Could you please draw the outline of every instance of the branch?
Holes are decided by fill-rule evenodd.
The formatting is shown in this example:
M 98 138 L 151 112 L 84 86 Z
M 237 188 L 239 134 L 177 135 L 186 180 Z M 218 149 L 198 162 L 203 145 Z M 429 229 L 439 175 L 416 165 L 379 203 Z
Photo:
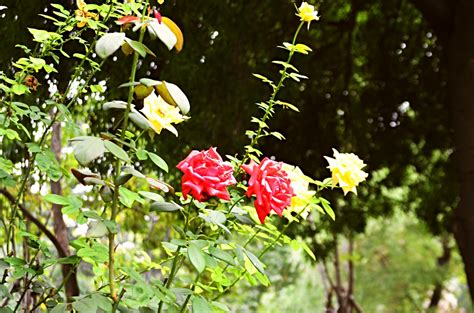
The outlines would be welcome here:
M 333 283 L 328 270 L 327 265 L 325 261 L 323 261 L 322 266 L 322 271 L 321 275 L 323 280 L 323 283 L 327 278 L 328 284 L 329 282 L 329 287 L 326 293 L 327 297 L 326 298 L 326 311 L 327 313 L 334 312 L 334 309 L 332 305 L 332 299 L 335 288 L 334 283 Z
M 361 307 L 355 300 L 351 295 L 349 298 L 349 299 L 352 305 L 356 311 L 358 313 L 363 313 L 363 311 Z
M 354 292 L 354 266 L 353 262 L 354 252 L 354 240 L 352 234 L 349 239 L 349 250 L 348 269 L 349 274 L 348 291 L 348 296 L 352 296 Z
M 335 255 L 334 262 L 333 260 L 335 270 L 336 282 L 335 290 L 339 305 L 343 305 L 343 293 L 344 289 L 342 285 L 341 273 L 340 264 L 340 260 L 338 243 L 338 239 L 336 234 L 334 234 L 335 249 L 334 251 Z
M 60 243 L 54 234 L 40 221 L 31 214 L 23 205 L 19 204 L 19 208 L 22 212 L 25 217 L 36 225 L 51 241 L 56 248 L 58 252 L 59 257 L 67 257 L 67 255 Z M 11 203 L 15 203 L 15 198 L 10 192 L 5 189 L 0 189 L 0 194 L 4 195 Z

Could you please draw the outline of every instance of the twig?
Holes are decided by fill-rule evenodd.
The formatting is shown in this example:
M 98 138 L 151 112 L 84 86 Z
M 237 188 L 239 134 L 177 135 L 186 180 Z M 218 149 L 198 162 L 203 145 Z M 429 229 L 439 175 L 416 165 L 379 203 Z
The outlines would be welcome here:
M 48 237 L 55 247 L 57 249 L 59 257 L 67 257 L 67 255 L 60 243 L 54 234 L 40 221 L 31 214 L 23 205 L 19 204 L 19 208 L 25 217 L 32 222 Z M 0 193 L 6 197 L 11 203 L 15 203 L 15 198 L 10 192 L 5 189 L 0 189 Z

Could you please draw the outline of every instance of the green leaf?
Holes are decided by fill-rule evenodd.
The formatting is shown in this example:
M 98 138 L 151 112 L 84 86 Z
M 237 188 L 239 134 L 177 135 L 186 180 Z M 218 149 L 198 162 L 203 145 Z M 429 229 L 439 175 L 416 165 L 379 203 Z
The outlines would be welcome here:
M 152 192 L 143 191 L 139 191 L 139 194 L 144 197 L 154 201 L 157 202 L 164 202 L 164 198 L 160 195 L 156 193 Z
M 90 86 L 91 92 L 95 92 L 100 93 L 106 92 L 105 91 L 102 85 L 96 84 L 97 85 L 92 85 Z
M 220 310 L 227 313 L 228 312 L 230 312 L 230 309 L 224 304 L 219 302 L 213 301 L 212 300 L 212 305 L 219 310 Z
M 90 298 L 84 298 L 80 300 L 75 302 L 72 304 L 74 309 L 79 313 L 85 313 L 96 312 L 97 310 L 97 304 L 94 299 Z
M 118 88 L 124 88 L 134 86 L 136 86 L 140 84 L 139 82 L 126 82 L 128 83 L 124 83 L 118 86 Z
M 221 224 L 225 223 L 226 219 L 226 215 L 222 212 L 213 210 L 206 210 L 208 215 L 200 214 L 200 217 L 209 222 L 215 224 Z
M 255 225 L 255 223 L 251 218 L 247 216 L 242 214 L 242 212 L 234 211 L 235 207 L 232 211 L 232 213 L 240 223 L 247 225 Z
M 235 265 L 236 264 L 232 256 L 228 253 L 216 247 L 211 246 L 209 249 L 210 254 L 216 258 L 221 260 L 231 265 Z
M 103 310 L 105 312 L 111 312 L 112 310 L 112 304 L 111 300 L 103 295 L 98 293 L 94 293 L 93 295 L 92 293 L 91 299 L 94 300 L 98 307 L 99 308 Z
M 323 198 L 320 198 L 320 199 L 322 206 L 327 214 L 331 217 L 331 219 L 335 220 L 335 214 L 333 210 L 330 205 L 330 202 L 327 200 Z
M 58 73 L 58 71 L 52 66 L 48 64 L 45 64 L 43 67 L 44 69 L 48 74 L 53 72 Z
M 166 162 L 160 157 L 154 153 L 148 152 L 148 155 L 153 162 L 154 163 L 160 168 L 166 172 L 168 172 L 168 166 Z
M 108 261 L 108 259 L 109 255 L 107 246 L 104 245 L 96 242 L 94 242 L 90 248 L 89 246 L 78 249 L 77 254 L 77 256 L 82 258 L 85 261 L 93 264 L 94 263 L 103 263 Z
M 244 250 L 244 252 L 247 256 L 251 262 L 255 267 L 257 270 L 263 274 L 265 274 L 264 267 L 263 269 L 263 265 L 261 262 L 254 254 L 247 250 Z
M 67 304 L 65 303 L 61 303 L 57 305 L 56 305 L 53 309 L 48 312 L 50 313 L 62 313 L 67 312 Z
M 175 288 L 171 288 L 171 291 L 175 294 L 176 298 L 183 298 L 191 294 L 193 294 L 193 291 L 191 289 L 185 288 L 181 288 L 177 287 Z
M 106 185 L 105 181 L 101 180 L 100 178 L 94 177 L 85 177 L 83 180 L 85 185 L 100 185 L 104 186 Z
M 43 30 L 31 28 L 28 28 L 28 31 L 33 35 L 34 41 L 39 42 L 47 42 L 45 41 L 59 39 L 61 38 L 61 35 L 58 34 L 53 32 L 50 32 Z
M 107 33 L 98 40 L 95 49 L 96 53 L 103 59 L 108 57 L 118 50 L 121 46 L 126 38 L 125 33 Z
M 207 301 L 204 298 L 200 297 L 193 297 L 192 304 L 192 309 L 193 313 L 202 313 L 213 312 L 212 308 L 211 307 Z
M 301 242 L 301 245 L 306 253 L 315 261 L 316 261 L 316 257 L 313 252 L 308 246 L 305 242 Z
M 124 187 L 120 187 L 119 190 L 119 197 L 122 204 L 129 208 L 131 208 L 134 202 L 136 201 L 142 203 L 143 203 L 143 199 L 136 193 Z
M 144 130 L 147 130 L 151 128 L 151 125 L 149 121 L 141 114 L 135 109 L 132 109 L 132 110 L 129 115 L 130 120 L 134 123 L 140 128 Z
M 92 222 L 91 222 L 87 231 L 86 236 L 88 236 L 94 238 L 99 238 L 104 236 L 108 234 L 109 233 L 108 229 L 104 223 L 100 221 L 94 221 Z
M 272 63 L 277 64 L 282 66 L 286 69 L 289 68 L 296 72 L 298 72 L 298 69 L 291 64 L 283 61 L 272 61 Z
M 130 174 L 122 173 L 124 174 L 120 174 L 118 178 L 117 176 L 116 183 L 116 185 L 123 185 L 127 183 L 133 176 L 134 175 Z
M 284 134 L 283 136 L 281 133 L 277 132 L 271 132 L 271 135 L 275 137 L 280 140 L 285 140 Z
M 122 172 L 124 173 L 133 175 L 134 177 L 141 178 L 145 178 L 145 174 L 144 176 L 143 174 L 132 167 L 130 166 L 125 166 L 123 167 L 122 168 Z
M 103 155 L 105 151 L 104 141 L 102 139 L 95 137 L 87 136 L 85 137 L 80 137 L 73 139 L 74 151 L 74 155 L 76 159 L 80 164 L 84 166 L 86 165 L 95 159 Z
M 155 202 L 150 206 L 150 210 L 156 212 L 173 212 L 182 209 L 180 206 L 174 203 L 166 202 Z
M 306 45 L 302 44 L 298 44 L 294 45 L 290 43 L 286 42 L 284 42 L 283 45 L 284 46 L 279 48 L 281 48 L 288 49 L 286 50 L 292 51 L 303 54 L 307 54 L 312 51 L 312 49 Z
M 38 153 L 36 159 L 36 163 L 38 167 L 42 172 L 46 173 L 49 178 L 54 181 L 57 181 L 62 177 L 63 173 L 61 167 L 54 154 L 50 151 L 44 151 L 40 153 Z
M 24 265 L 26 265 L 26 261 L 22 259 L 15 257 L 7 257 L 3 260 L 12 266 L 16 267 L 20 267 Z
M 161 85 L 162 83 L 163 82 L 147 78 L 142 78 L 141 80 L 140 78 L 140 83 L 148 87 L 153 86 Z
M 106 140 L 106 141 L 103 142 L 106 149 L 115 156 L 120 159 L 126 162 L 130 162 L 130 159 L 127 153 L 120 147 L 111 141 Z
M 75 255 L 66 257 L 58 259 L 57 258 L 57 263 L 60 264 L 79 264 L 80 262 L 80 258 Z
M 157 56 L 147 47 L 147 46 L 142 43 L 141 42 L 132 40 L 128 38 L 125 38 L 125 40 L 130 46 L 133 50 L 140 54 L 143 58 L 146 57 L 146 54 L 149 54 L 155 57 Z
M 0 271 L 2 271 L 2 272 L 10 267 L 10 266 L 4 259 L 0 259 Z M 0 296 L 1 294 L 1 289 L 0 291 Z
M 271 85 L 273 84 L 273 81 L 262 75 L 254 73 L 255 74 L 251 74 L 255 77 L 261 80 L 262 82 L 267 83 Z
M 65 206 L 70 204 L 70 200 L 66 197 L 54 194 L 49 194 L 43 197 L 44 200 L 54 204 L 63 205 Z
M 202 250 L 194 243 L 190 242 L 187 250 L 188 256 L 192 264 L 200 274 L 203 272 L 205 268 L 205 261 Z
M 308 79 L 308 77 L 307 76 L 295 73 L 291 73 L 290 72 L 289 77 L 298 82 L 300 82 L 301 79 Z
M 11 91 L 17 95 L 22 95 L 28 92 L 30 90 L 24 85 L 20 84 L 16 84 L 11 87 Z
M 299 112 L 300 112 L 298 108 L 294 105 L 290 103 L 278 100 L 274 102 L 276 103 L 274 104 L 277 104 L 283 106 L 284 108 L 288 108 L 294 111 Z
M 142 149 L 138 149 L 136 152 L 136 154 L 137 158 L 141 161 L 146 160 L 148 157 L 147 151 Z
M 108 220 L 104 220 L 102 221 L 107 228 L 109 232 L 113 234 L 117 234 L 118 232 L 118 227 L 116 222 L 114 221 Z

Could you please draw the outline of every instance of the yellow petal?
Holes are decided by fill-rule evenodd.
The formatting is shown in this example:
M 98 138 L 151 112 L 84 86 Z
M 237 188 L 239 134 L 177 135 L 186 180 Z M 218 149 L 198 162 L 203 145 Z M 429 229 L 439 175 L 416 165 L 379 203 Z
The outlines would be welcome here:
M 155 86 L 155 88 L 159 95 L 168 103 L 176 107 L 177 105 L 177 104 L 174 100 L 169 91 L 167 88 L 165 81 L 162 81 L 162 83 L 158 85 Z
M 159 95 L 169 104 L 179 108 L 183 114 L 187 114 L 190 110 L 190 104 L 188 98 L 180 88 L 174 84 L 162 81 L 162 83 L 154 87 Z
M 170 19 L 166 17 L 163 16 L 162 19 L 162 23 L 164 23 L 173 33 L 176 37 L 177 38 L 177 42 L 175 45 L 175 49 L 179 52 L 182 50 L 184 42 L 184 39 L 183 34 L 179 27 Z
M 78 29 L 79 28 L 83 28 L 85 25 L 86 27 L 87 21 L 83 21 L 78 23 L 77 24 Z
M 85 7 L 86 6 L 86 2 L 85 4 L 84 0 L 76 0 L 76 4 L 79 9 L 81 9 Z

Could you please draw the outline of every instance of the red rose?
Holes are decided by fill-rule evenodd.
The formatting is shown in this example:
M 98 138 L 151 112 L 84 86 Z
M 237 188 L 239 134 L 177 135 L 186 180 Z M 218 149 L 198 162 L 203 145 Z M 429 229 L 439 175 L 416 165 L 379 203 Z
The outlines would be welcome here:
M 221 157 L 217 152 L 215 148 L 211 147 L 208 151 L 198 151 L 194 150 L 189 154 L 187 158 L 180 162 L 177 166 L 184 174 L 182 178 L 182 190 L 184 198 L 189 194 L 198 201 L 205 201 L 210 197 L 215 196 L 224 200 L 230 200 L 230 196 L 225 187 L 236 184 L 236 180 L 233 176 L 233 166 L 228 162 L 224 162 Z
M 242 167 L 247 173 L 251 175 L 249 180 L 248 187 L 246 194 L 249 197 L 256 194 L 256 200 L 254 203 L 259 218 L 262 224 L 272 209 L 280 216 L 282 215 L 284 209 L 291 204 L 291 199 L 294 195 L 293 189 L 291 186 L 291 181 L 286 172 L 282 169 L 283 163 L 273 161 L 267 158 L 264 158 L 259 165 L 252 160 L 248 165 L 242 165 Z

